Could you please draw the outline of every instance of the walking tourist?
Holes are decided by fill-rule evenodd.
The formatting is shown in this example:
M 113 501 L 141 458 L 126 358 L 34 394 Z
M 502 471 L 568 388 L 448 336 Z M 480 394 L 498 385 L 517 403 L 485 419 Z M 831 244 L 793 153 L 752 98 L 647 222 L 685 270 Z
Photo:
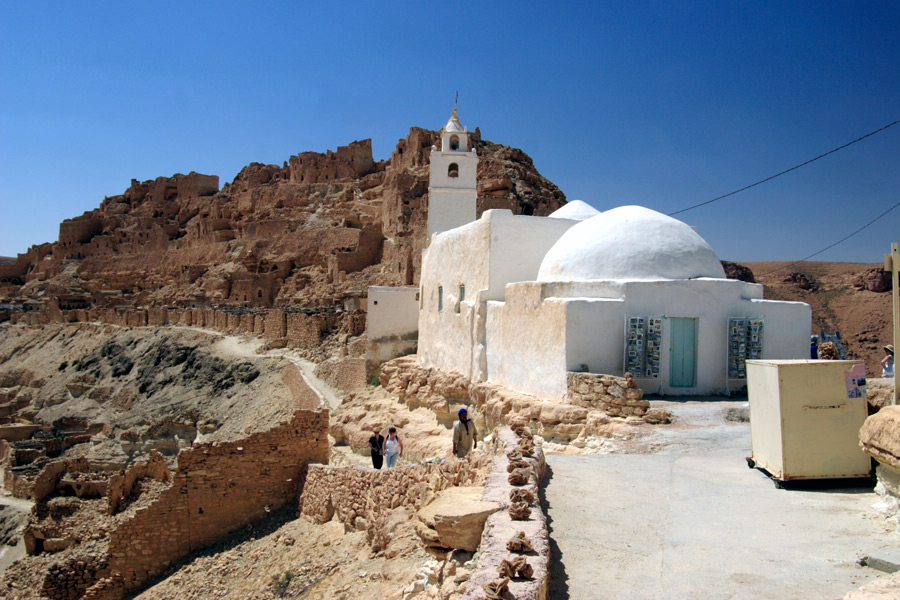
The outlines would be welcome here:
M 386 463 L 386 468 L 390 469 L 394 467 L 398 458 L 402 456 L 403 450 L 403 443 L 397 435 L 395 426 L 389 429 L 389 434 L 383 444 L 383 452 Z
M 891 344 L 884 346 L 885 356 L 881 361 L 882 369 L 882 378 L 893 378 L 895 374 L 894 347 Z
M 467 417 L 467 409 L 461 408 L 458 412 L 458 421 L 454 424 L 452 440 L 453 440 L 453 453 L 459 458 L 465 458 L 472 448 L 477 448 L 477 431 L 474 422 Z
M 374 434 L 370 437 L 368 441 L 370 448 L 373 468 L 377 469 L 381 469 L 383 462 L 383 447 L 385 439 L 380 433 L 378 427 L 374 427 Z

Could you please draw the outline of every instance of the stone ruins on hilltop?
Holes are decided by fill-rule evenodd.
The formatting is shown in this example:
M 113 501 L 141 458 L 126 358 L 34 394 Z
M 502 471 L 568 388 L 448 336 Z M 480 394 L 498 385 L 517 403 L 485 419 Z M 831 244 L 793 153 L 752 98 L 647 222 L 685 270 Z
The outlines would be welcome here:
M 438 139 L 438 132 L 413 127 L 388 160 L 374 161 L 370 140 L 357 141 L 324 154 L 307 151 L 291 157 L 281 166 L 252 163 L 220 189 L 217 176 L 192 173 L 133 183 L 123 194 L 105 198 L 99 208 L 61 223 L 58 242 L 33 246 L 12 264 L 0 265 L 0 318 L 16 320 L 29 311 L 43 312 L 42 322 L 91 320 L 103 311 L 118 311 L 120 321 L 130 324 L 162 324 L 186 320 L 177 311 L 203 309 L 223 311 L 232 315 L 259 315 L 273 309 L 283 313 L 269 319 L 271 339 L 290 338 L 285 332 L 287 314 L 321 315 L 320 335 L 338 331 L 361 333 L 360 324 L 350 324 L 346 317 L 358 309 L 369 285 L 417 285 L 429 205 L 428 182 L 429 152 Z M 482 140 L 478 129 L 470 134 L 472 148 L 478 155 L 477 213 L 501 207 L 519 214 L 548 214 L 566 203 L 562 191 L 538 173 L 529 157 L 520 150 Z M 260 333 L 260 325 L 247 325 L 248 333 Z M 233 322 L 253 323 L 253 317 Z M 172 312 L 163 318 L 160 308 Z

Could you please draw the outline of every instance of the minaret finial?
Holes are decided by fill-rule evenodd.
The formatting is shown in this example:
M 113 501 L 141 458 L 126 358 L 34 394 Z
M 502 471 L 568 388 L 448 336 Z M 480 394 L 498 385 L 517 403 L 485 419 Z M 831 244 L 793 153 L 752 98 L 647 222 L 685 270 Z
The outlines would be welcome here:
M 457 107 L 458 103 L 458 92 L 457 90 L 454 105 L 454 111 Z

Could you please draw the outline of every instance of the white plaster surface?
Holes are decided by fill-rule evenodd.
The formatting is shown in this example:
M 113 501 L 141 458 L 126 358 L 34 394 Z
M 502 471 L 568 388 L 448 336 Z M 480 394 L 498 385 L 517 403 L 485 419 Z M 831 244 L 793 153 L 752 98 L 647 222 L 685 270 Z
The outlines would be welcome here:
M 581 221 L 600 214 L 598 210 L 581 200 L 576 199 L 569 202 L 549 215 L 552 218 L 569 219 Z
M 476 192 L 478 156 L 474 151 L 468 151 L 468 133 L 459 120 L 455 106 L 450 119 L 442 132 L 441 150 L 432 150 L 430 157 L 428 214 L 428 230 L 427 235 L 429 239 L 436 233 L 447 231 L 476 220 L 477 190 Z M 459 150 L 451 150 L 450 140 L 455 136 L 459 139 Z M 456 164 L 458 168 L 456 177 L 449 177 L 449 168 L 451 164 Z
M 489 302 L 488 307 L 486 339 L 488 380 L 517 391 L 556 401 L 565 401 L 567 393 L 565 354 L 566 334 L 565 317 L 566 304 L 558 300 L 541 301 L 541 285 L 533 281 L 508 285 L 508 302 Z
M 392 337 L 409 337 L 418 331 L 418 301 L 419 287 L 399 287 L 373 286 L 368 288 L 367 309 L 367 337 L 370 341 Z
M 484 218 L 435 236 L 423 253 L 421 282 L 422 298 L 419 320 L 418 363 L 424 366 L 459 372 L 472 378 L 473 334 L 475 307 L 480 292 L 487 289 L 489 280 L 490 226 L 489 219 Z M 465 286 L 466 301 L 459 302 L 459 285 Z M 443 288 L 443 310 L 439 310 L 439 288 Z
M 765 322 L 763 358 L 803 358 L 807 350 L 812 311 L 807 304 L 759 300 L 763 286 L 738 281 L 706 278 L 695 280 L 664 280 L 641 282 L 518 283 L 506 287 L 506 303 L 490 303 L 488 311 L 487 352 L 488 356 L 488 379 L 519 391 L 553 399 L 564 399 L 566 391 L 566 371 L 579 370 L 586 364 L 589 372 L 624 375 L 624 330 L 626 316 L 656 316 L 697 318 L 697 342 L 695 387 L 672 387 L 669 383 L 669 319 L 663 320 L 659 379 L 637 377 L 640 387 L 649 393 L 684 395 L 725 393 L 729 390 L 726 370 L 728 319 L 732 317 L 763 317 Z
M 567 397 L 566 371 L 580 370 L 621 376 L 624 372 L 625 321 L 628 316 L 696 318 L 695 386 L 674 388 L 670 384 L 669 319 L 663 319 L 659 378 L 643 378 L 635 373 L 645 392 L 684 395 L 725 393 L 744 384 L 744 380 L 727 381 L 728 318 L 763 318 L 765 325 L 762 359 L 801 358 L 807 355 L 812 312 L 807 304 L 764 300 L 762 286 L 726 279 L 715 253 L 690 227 L 672 218 L 641 207 L 621 207 L 580 222 L 576 220 L 515 215 L 506 210 L 487 210 L 479 220 L 435 236 L 423 255 L 418 364 L 461 373 L 474 381 L 488 380 L 525 393 L 560 401 Z M 438 311 L 438 288 L 443 288 L 443 311 Z M 465 286 L 465 302 L 459 302 L 459 285 Z
M 507 210 L 489 210 L 477 221 L 437 235 L 423 254 L 421 285 L 423 296 L 422 309 L 419 316 L 419 363 L 425 366 L 457 371 L 476 381 L 484 380 L 488 370 L 485 335 L 486 318 L 483 303 L 489 300 L 503 300 L 505 286 L 511 282 L 534 280 L 545 253 L 576 221 L 572 220 L 516 215 Z M 438 311 L 438 288 L 443 288 L 443 311 Z M 465 302 L 459 303 L 459 285 L 465 286 Z
M 726 277 L 715 253 L 703 239 L 687 225 L 682 222 L 647 208 L 636 206 L 625 206 L 609 210 L 575 225 L 549 250 L 541 266 L 538 281 L 688 279 L 700 277 Z

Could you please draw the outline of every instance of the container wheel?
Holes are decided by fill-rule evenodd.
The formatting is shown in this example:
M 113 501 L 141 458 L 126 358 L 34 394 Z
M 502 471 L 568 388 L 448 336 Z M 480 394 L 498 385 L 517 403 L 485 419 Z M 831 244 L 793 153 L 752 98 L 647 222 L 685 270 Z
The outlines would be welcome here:
M 746 460 L 748 468 L 752 469 L 756 467 L 756 465 L 755 460 L 751 457 L 746 457 Z
M 785 487 L 785 483 L 783 480 L 777 479 L 773 479 L 774 486 L 778 489 L 784 489 Z

